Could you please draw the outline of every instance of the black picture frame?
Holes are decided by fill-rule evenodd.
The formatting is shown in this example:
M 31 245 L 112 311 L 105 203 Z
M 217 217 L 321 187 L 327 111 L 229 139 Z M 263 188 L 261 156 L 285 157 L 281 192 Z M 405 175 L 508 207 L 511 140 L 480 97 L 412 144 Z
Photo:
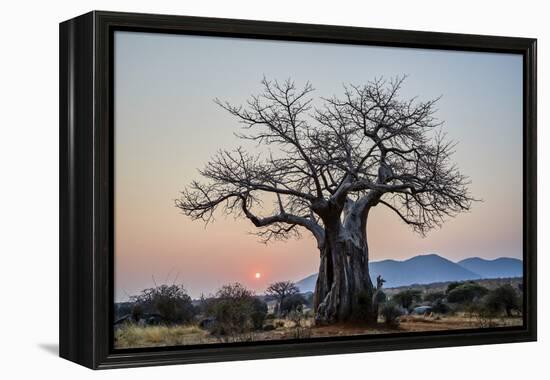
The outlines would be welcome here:
M 60 308 L 60 356 L 69 360 L 94 369 L 315 355 L 469 345 L 535 341 L 537 325 L 536 252 L 537 191 L 536 186 L 536 39 L 394 30 L 227 19 L 94 11 L 60 23 Z M 145 31 L 149 32 L 312 42 L 488 52 L 515 53 L 523 55 L 523 195 L 524 305 L 525 315 L 523 327 L 503 328 L 317 339 L 309 341 L 278 341 L 248 344 L 214 345 L 206 347 L 178 347 L 120 350 L 113 349 L 113 148 L 113 34 L 115 30 Z

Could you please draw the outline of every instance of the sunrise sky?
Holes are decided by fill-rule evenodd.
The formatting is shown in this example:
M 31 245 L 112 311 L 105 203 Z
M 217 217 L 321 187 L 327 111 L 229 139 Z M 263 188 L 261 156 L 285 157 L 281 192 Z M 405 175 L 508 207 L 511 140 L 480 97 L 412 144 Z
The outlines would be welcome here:
M 199 221 L 193 222 L 174 207 L 174 200 L 192 179 L 200 179 L 197 172 L 219 148 L 235 148 L 242 143 L 233 136 L 242 126 L 212 101 L 216 97 L 237 104 L 243 104 L 249 96 L 260 91 L 261 77 L 283 80 L 290 77 L 300 84 L 310 81 L 316 90 L 312 96 L 323 97 L 342 94 L 342 85 L 348 83 L 359 85 L 380 76 L 408 75 L 402 93 L 404 97 L 419 96 L 422 100 L 440 96 L 437 117 L 445 122 L 444 128 L 449 137 L 459 142 L 454 158 L 463 173 L 472 179 L 471 194 L 484 202 L 474 204 L 470 213 L 460 215 L 424 238 L 415 234 L 392 213 L 377 209 L 370 216 L 368 227 L 371 260 L 404 259 L 423 253 L 437 253 L 453 261 L 474 256 L 489 258 L 522 256 L 522 56 L 516 55 L 341 45 L 125 32 L 115 32 L 115 300 L 123 300 L 156 282 L 182 283 L 193 297 L 211 294 L 222 284 L 238 281 L 260 292 L 271 282 L 279 280 L 298 280 L 317 271 L 319 255 L 314 242 L 305 234 L 302 240 L 262 244 L 250 233 L 254 227 L 247 221 L 220 214 L 207 228 Z

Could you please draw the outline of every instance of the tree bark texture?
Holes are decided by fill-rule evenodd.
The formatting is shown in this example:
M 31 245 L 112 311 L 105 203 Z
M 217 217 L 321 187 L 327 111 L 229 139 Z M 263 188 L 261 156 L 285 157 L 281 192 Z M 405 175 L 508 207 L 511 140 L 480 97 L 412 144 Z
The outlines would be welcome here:
M 362 320 L 368 323 L 376 323 L 377 316 L 372 302 L 360 303 L 359 299 L 372 299 L 374 292 L 373 285 L 369 274 L 368 247 L 366 236 L 366 216 L 368 209 L 356 207 L 348 214 L 344 214 L 343 223 L 338 216 L 325 225 L 325 240 L 320 249 L 320 267 L 313 300 L 315 313 L 315 319 L 318 324 L 341 322 L 353 320 Z

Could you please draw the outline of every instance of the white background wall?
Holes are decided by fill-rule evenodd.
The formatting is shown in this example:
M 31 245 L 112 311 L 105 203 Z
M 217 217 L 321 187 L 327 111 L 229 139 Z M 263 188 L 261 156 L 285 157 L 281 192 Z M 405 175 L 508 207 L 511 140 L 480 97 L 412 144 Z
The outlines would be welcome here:
M 435 378 L 446 379 L 495 378 L 501 379 L 542 378 L 550 372 L 549 359 L 548 300 L 549 282 L 545 277 L 549 269 L 548 249 L 549 201 L 543 196 L 548 192 L 550 151 L 542 148 L 550 143 L 549 133 L 544 127 L 548 117 L 546 110 L 550 77 L 547 72 L 550 41 L 549 13 L 542 1 L 409 1 L 319 1 L 278 0 L 269 2 L 237 0 L 223 1 L 147 1 L 129 0 L 121 1 L 11 1 L 3 3 L 0 26 L 0 79 L 1 106 L 0 117 L 0 242 L 1 246 L 0 295 L 0 377 L 5 379 L 28 378 L 50 378 L 169 379 L 179 378 L 204 379 L 212 378 L 267 379 L 295 378 L 340 379 L 350 375 L 359 378 Z M 93 372 L 56 357 L 58 327 L 58 22 L 95 9 L 267 20 L 433 31 L 535 37 L 539 39 L 539 159 L 539 342 L 535 343 L 299 358 Z

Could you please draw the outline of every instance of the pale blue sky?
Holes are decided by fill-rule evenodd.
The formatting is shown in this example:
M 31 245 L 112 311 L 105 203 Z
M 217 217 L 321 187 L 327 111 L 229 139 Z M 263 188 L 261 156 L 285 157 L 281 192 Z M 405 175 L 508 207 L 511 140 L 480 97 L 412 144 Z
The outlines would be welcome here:
M 223 283 L 240 281 L 259 289 L 268 282 L 284 279 L 297 280 L 317 270 L 318 254 L 311 239 L 263 246 L 246 233 L 254 228 L 246 222 L 221 217 L 205 230 L 199 222 L 191 222 L 173 206 L 173 200 L 190 181 L 199 178 L 197 172 L 219 148 L 231 148 L 241 144 L 232 134 L 239 130 L 239 124 L 211 101 L 216 97 L 237 104 L 244 103 L 251 94 L 259 92 L 261 77 L 283 80 L 290 77 L 300 84 L 310 81 L 316 90 L 312 96 L 323 97 L 342 94 L 342 84 L 361 84 L 380 76 L 408 75 L 402 91 L 403 97 L 433 98 L 440 96 L 437 117 L 445 121 L 444 131 L 459 143 L 455 157 L 457 164 L 472 180 L 471 193 L 485 202 L 474 204 L 470 213 L 460 215 L 424 239 L 414 234 L 392 214 L 376 209 L 368 224 L 371 260 L 402 259 L 422 253 L 436 252 L 454 261 L 473 256 L 492 258 L 504 256 L 521 258 L 522 252 L 522 120 L 522 57 L 518 55 L 343 45 L 125 32 L 115 32 L 115 131 L 116 189 L 115 246 L 117 299 L 150 285 L 152 275 L 159 281 L 176 274 L 193 295 L 210 292 Z M 257 271 L 265 273 L 260 283 L 248 277 Z

